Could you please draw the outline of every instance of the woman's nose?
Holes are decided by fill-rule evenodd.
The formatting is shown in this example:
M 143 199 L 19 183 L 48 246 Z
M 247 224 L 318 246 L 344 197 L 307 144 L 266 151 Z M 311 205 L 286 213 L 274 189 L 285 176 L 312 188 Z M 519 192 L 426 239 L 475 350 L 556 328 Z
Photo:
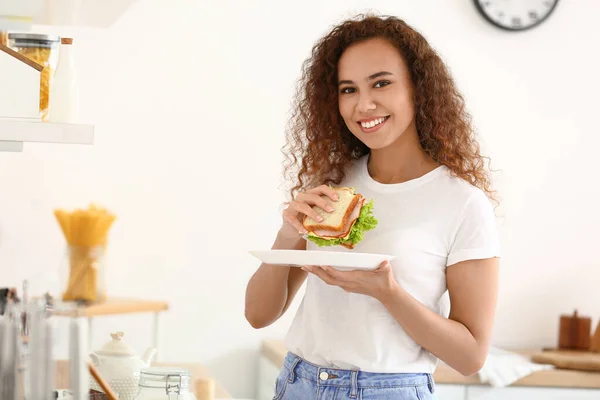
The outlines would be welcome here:
M 375 109 L 376 105 L 374 100 L 371 95 L 365 94 L 361 94 L 359 98 L 359 99 L 357 107 L 359 112 L 368 112 Z

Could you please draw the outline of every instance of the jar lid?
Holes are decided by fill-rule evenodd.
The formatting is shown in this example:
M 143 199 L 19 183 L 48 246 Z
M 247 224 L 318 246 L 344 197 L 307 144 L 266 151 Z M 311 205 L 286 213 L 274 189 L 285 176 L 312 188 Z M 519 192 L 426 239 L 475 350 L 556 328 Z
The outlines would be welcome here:
M 61 37 L 54 35 L 41 34 L 31 33 L 9 33 L 8 36 L 9 39 L 20 40 L 44 41 L 55 42 L 59 42 Z
M 124 334 L 123 332 L 116 332 L 111 334 L 112 340 L 103 345 L 96 353 L 100 355 L 132 356 L 135 355 L 135 350 L 122 341 L 122 338 Z
M 147 375 L 151 379 L 159 380 L 169 375 L 174 376 L 190 377 L 190 371 L 184 368 L 168 367 L 147 367 L 141 368 L 140 373 Z
M 163 388 L 168 387 L 174 384 L 177 384 L 179 388 L 188 388 L 190 379 L 190 371 L 184 368 L 168 367 L 146 367 L 140 369 L 140 378 L 139 383 L 140 387 L 144 387 Z

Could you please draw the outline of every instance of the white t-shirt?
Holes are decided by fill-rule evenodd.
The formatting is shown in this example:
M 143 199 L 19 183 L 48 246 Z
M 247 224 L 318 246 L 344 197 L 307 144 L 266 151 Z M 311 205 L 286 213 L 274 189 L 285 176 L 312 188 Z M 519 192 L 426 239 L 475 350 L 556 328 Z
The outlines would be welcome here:
M 394 275 L 403 288 L 425 306 L 446 318 L 449 311 L 445 273 L 447 267 L 464 260 L 486 258 L 499 256 L 500 249 L 494 210 L 484 192 L 459 178 L 451 176 L 448 167 L 441 166 L 419 178 L 397 184 L 382 184 L 371 178 L 367 168 L 368 155 L 354 163 L 341 185 L 355 187 L 357 192 L 374 201 L 373 213 L 379 224 L 374 230 L 365 232 L 364 239 L 351 251 L 340 246 L 320 247 L 308 240 L 307 250 L 345 251 L 390 254 L 396 257 L 391 263 Z M 415 342 L 379 301 L 369 296 L 346 292 L 336 286 L 328 285 L 315 276 L 309 273 L 305 294 L 284 341 L 288 350 L 317 365 L 333 368 L 356 369 L 371 372 L 434 372 L 438 359 Z

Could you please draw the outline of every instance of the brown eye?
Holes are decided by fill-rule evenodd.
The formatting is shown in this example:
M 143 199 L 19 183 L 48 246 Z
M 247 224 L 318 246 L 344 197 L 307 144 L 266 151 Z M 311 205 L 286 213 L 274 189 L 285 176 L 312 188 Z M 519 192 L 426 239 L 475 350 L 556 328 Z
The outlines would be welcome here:
M 389 85 L 392 82 L 385 80 L 381 81 L 376 82 L 374 86 L 377 87 L 381 87 Z
M 354 93 L 355 91 L 355 89 L 350 87 L 345 87 L 340 90 L 340 93 L 345 94 Z

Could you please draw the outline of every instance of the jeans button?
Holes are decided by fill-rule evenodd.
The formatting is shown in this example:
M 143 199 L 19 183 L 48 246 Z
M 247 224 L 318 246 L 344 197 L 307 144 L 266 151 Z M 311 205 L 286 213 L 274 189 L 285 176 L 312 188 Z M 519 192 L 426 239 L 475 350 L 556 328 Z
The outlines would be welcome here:
M 325 371 L 321 372 L 319 376 L 321 380 L 327 380 L 329 376 L 330 375 L 326 372 Z

